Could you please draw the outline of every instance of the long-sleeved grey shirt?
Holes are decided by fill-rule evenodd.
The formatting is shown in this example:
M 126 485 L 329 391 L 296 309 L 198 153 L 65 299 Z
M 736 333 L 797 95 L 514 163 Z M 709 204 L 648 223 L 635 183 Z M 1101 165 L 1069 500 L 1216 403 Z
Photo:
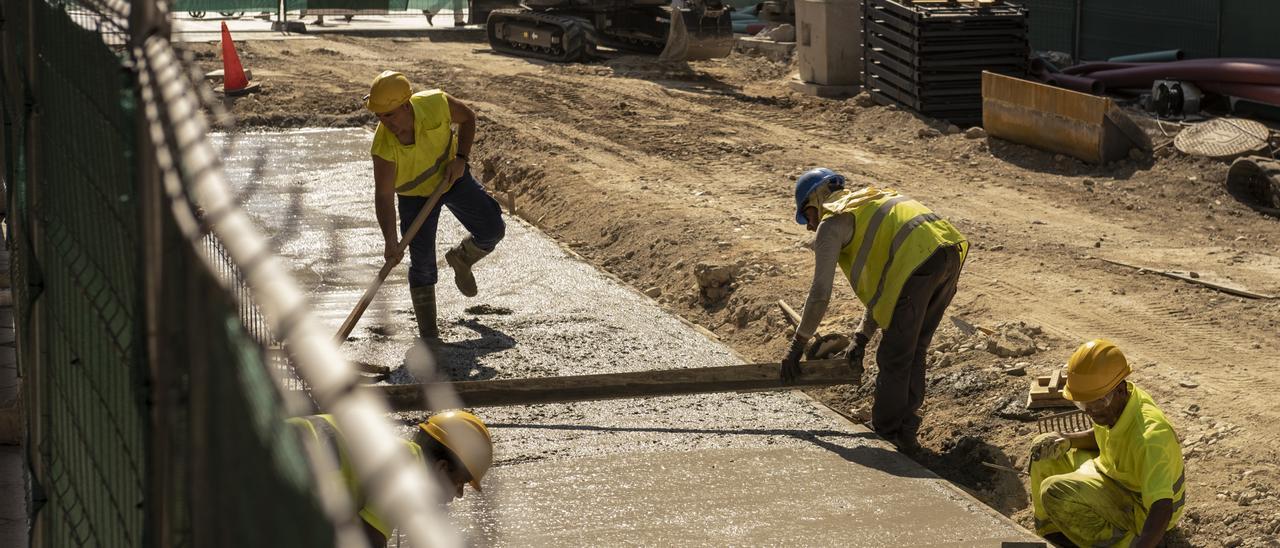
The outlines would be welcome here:
M 813 336 L 829 305 L 839 257 L 843 249 L 852 240 L 855 230 L 855 217 L 851 214 L 839 214 L 829 218 L 818 225 L 813 247 L 815 255 L 815 270 L 812 283 L 796 333 L 797 338 L 807 339 Z M 864 315 L 858 330 L 869 338 L 878 327 L 867 311 Z

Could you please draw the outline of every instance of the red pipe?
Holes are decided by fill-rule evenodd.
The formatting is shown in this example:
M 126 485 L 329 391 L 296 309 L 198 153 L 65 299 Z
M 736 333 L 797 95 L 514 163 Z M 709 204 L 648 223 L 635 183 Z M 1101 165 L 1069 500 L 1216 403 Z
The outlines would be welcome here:
M 1177 62 L 1136 67 L 1105 70 L 1091 73 L 1087 76 L 1103 82 L 1110 87 L 1139 87 L 1148 86 L 1156 79 L 1169 79 L 1189 81 L 1212 81 L 1270 85 L 1280 85 L 1280 65 L 1234 62 L 1213 63 Z
M 1099 95 L 1105 94 L 1106 89 L 1106 85 L 1102 82 L 1096 79 L 1087 77 L 1058 73 L 1054 74 L 1048 74 L 1043 80 L 1052 85 L 1084 93 Z
M 1062 73 L 1074 75 L 1081 75 L 1103 70 L 1136 67 L 1154 64 L 1152 63 L 1133 63 L 1111 62 L 1093 62 L 1073 66 L 1062 69 Z M 1158 63 L 1161 65 L 1167 65 L 1173 63 Z
M 1194 84 L 1204 91 L 1221 95 L 1226 95 L 1273 105 L 1280 106 L 1280 86 L 1256 85 L 1226 82 L 1198 81 Z

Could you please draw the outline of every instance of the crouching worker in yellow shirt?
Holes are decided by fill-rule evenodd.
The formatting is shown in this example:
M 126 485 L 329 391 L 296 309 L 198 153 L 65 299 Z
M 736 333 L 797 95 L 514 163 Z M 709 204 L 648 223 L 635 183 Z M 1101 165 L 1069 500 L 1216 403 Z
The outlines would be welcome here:
M 1065 395 L 1094 421 L 1092 430 L 1065 435 L 1056 432 L 1041 434 L 1032 443 L 1030 467 L 1032 499 L 1037 533 L 1051 541 L 1066 545 L 1155 547 L 1177 523 L 1186 500 L 1184 466 L 1179 441 L 1169 421 L 1147 393 L 1126 379 L 1132 371 L 1124 355 L 1113 343 L 1098 338 L 1079 347 L 1069 360 Z
M 437 480 L 443 504 L 462 497 L 464 486 L 469 484 L 479 493 L 481 480 L 492 464 L 493 456 L 493 444 L 486 425 L 474 414 L 464 411 L 449 411 L 431 416 L 426 422 L 418 424 L 413 440 L 401 440 L 406 448 L 429 471 L 428 475 Z M 287 419 L 287 423 L 305 440 L 312 440 L 335 456 L 339 469 L 334 473 L 339 473 L 363 522 L 366 537 L 372 547 L 385 547 L 393 528 L 371 504 L 368 495 L 358 482 L 348 457 L 347 442 L 330 415 L 312 415 Z

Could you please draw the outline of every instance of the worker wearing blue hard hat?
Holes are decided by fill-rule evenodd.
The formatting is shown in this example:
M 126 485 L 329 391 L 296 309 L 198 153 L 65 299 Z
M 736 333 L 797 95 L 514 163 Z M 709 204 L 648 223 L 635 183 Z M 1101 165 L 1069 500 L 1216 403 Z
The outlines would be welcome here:
M 781 365 L 781 378 L 791 382 L 801 371 L 800 358 L 828 307 L 836 266 L 840 267 L 866 311 L 846 356 L 860 384 L 866 347 L 876 330 L 883 333 L 876 356 L 878 368 L 871 424 L 874 430 L 903 449 L 915 450 L 925 387 L 925 362 L 931 340 L 956 290 L 960 271 L 969 247 L 967 240 L 955 227 L 922 204 L 895 191 L 871 186 L 849 190 L 845 177 L 827 168 L 816 168 L 801 175 L 795 184 L 796 222 L 815 232 L 815 275 L 795 336 Z

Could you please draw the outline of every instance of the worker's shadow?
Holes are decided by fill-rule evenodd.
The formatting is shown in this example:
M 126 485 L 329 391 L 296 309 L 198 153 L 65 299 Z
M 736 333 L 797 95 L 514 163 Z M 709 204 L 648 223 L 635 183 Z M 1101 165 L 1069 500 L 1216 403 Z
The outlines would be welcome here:
M 949 481 L 976 493 L 986 493 L 980 498 L 1006 516 L 1026 507 L 1029 503 L 1021 476 L 1007 469 L 1022 470 L 1018 462 L 997 446 L 990 444 L 975 436 L 960 436 L 958 440 L 945 445 L 940 452 L 929 450 L 916 455 L 915 460 Z M 986 466 L 983 461 L 1006 468 L 997 469 Z
M 757 436 L 772 437 L 787 436 L 808 442 L 820 448 L 830 451 L 849 462 L 896 476 L 911 478 L 932 478 L 936 476 L 894 450 L 865 442 L 879 439 L 875 434 L 868 432 L 847 432 L 831 430 L 769 429 L 750 428 L 736 429 L 707 429 L 693 428 L 598 426 L 581 424 L 546 424 L 490 423 L 490 428 L 520 428 L 540 430 L 571 430 L 601 432 L 645 432 L 726 436 Z
M 455 324 L 473 331 L 479 336 L 441 346 L 437 352 L 439 372 L 442 378 L 449 381 L 489 380 L 495 377 L 499 371 L 481 363 L 481 357 L 515 347 L 516 340 L 500 331 L 485 325 L 473 318 L 460 320 Z

